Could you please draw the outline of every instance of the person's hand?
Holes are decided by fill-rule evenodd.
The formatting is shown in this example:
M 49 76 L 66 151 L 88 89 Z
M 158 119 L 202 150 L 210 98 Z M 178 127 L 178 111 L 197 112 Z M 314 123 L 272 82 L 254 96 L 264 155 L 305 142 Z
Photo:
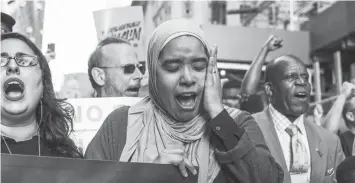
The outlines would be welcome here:
M 347 98 L 351 97 L 354 93 L 355 89 L 355 84 L 353 84 L 349 82 L 345 82 L 342 84 L 341 91 L 340 93 L 346 96 L 346 98 Z
M 321 126 L 321 121 L 323 114 L 324 113 L 323 108 L 321 104 L 316 104 L 316 105 L 313 111 L 313 114 L 315 118 L 315 120 L 318 126 Z
M 222 101 L 222 90 L 223 84 L 227 82 L 228 80 L 227 78 L 220 80 L 219 73 L 217 67 L 217 45 L 214 45 L 211 50 L 211 52 L 207 69 L 205 84 L 203 103 L 204 103 L 204 108 L 209 115 L 212 120 L 215 117 L 224 109 Z
M 265 45 L 268 51 L 273 51 L 278 49 L 282 47 L 283 40 L 281 38 L 274 35 L 271 35 L 266 42 Z
M 178 167 L 183 177 L 187 177 L 188 175 L 186 168 L 187 169 L 194 175 L 198 174 L 196 169 L 188 159 L 184 158 L 184 150 L 182 149 L 165 149 L 159 153 L 159 155 L 153 162 L 153 163 L 162 164 L 172 164 Z

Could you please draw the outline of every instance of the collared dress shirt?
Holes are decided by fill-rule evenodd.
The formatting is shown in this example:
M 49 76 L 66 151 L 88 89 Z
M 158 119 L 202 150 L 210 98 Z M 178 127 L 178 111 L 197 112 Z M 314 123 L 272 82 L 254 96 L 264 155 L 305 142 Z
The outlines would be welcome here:
M 285 130 L 288 126 L 292 124 L 291 121 L 282 114 L 279 112 L 270 104 L 269 107 L 270 114 L 272 118 L 277 135 L 282 149 L 287 166 L 288 170 L 290 170 L 291 158 L 291 138 L 290 136 Z M 304 124 L 304 115 L 300 115 L 293 123 L 294 124 L 298 127 L 299 131 L 300 138 L 305 146 L 308 154 L 309 161 L 310 163 L 311 159 L 308 141 L 306 132 Z M 290 174 L 292 183 L 309 183 L 310 181 L 311 166 L 306 174 Z

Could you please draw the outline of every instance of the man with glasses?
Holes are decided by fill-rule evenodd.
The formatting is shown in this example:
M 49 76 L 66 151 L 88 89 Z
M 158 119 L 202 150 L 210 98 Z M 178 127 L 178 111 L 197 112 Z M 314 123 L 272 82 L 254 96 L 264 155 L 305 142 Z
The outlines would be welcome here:
M 5 13 L 1 12 L 1 34 L 12 32 L 12 29 L 16 22 L 11 16 Z
M 88 70 L 89 78 L 94 89 L 97 97 L 137 97 L 141 86 L 142 75 L 145 71 L 144 65 L 140 64 L 138 61 L 137 55 L 134 50 L 130 43 L 124 40 L 112 37 L 108 37 L 100 42 L 95 50 L 91 55 L 88 64 Z

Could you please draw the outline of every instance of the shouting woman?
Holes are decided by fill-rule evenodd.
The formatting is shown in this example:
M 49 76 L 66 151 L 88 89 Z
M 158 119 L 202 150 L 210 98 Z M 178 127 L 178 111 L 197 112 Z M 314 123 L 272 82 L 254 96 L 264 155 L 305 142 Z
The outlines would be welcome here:
M 149 96 L 133 106 L 120 108 L 110 114 L 88 147 L 86 157 L 90 159 L 115 160 L 127 162 L 137 162 L 167 164 L 172 164 L 178 167 L 183 176 L 188 176 L 187 171 L 198 175 L 198 183 L 227 182 L 257 183 L 259 182 L 268 183 L 283 182 L 283 172 L 270 154 L 260 130 L 253 118 L 248 113 L 232 108 L 224 107 L 222 103 L 221 91 L 222 89 L 216 62 L 217 50 L 216 45 L 209 51 L 202 29 L 194 23 L 184 19 L 176 19 L 161 24 L 154 32 L 149 42 L 147 59 L 149 74 Z
M 1 103 L 1 153 L 30 155 L 78 158 L 83 157 L 80 151 L 69 137 L 72 128 L 73 116 L 73 110 L 72 106 L 63 100 L 57 99 L 54 93 L 50 70 L 45 58 L 41 51 L 35 45 L 35 44 L 26 37 L 18 33 L 1 34 Z

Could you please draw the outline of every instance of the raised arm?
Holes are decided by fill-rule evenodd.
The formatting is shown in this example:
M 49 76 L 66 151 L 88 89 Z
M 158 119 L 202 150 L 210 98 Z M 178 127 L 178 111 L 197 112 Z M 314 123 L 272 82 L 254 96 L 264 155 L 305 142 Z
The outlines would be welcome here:
M 282 47 L 282 39 L 276 36 L 273 35 L 272 34 L 263 46 L 257 56 L 253 61 L 250 68 L 249 68 L 244 77 L 241 86 L 241 95 L 244 96 L 248 96 L 254 94 L 256 91 L 261 78 L 261 75 L 262 67 L 269 52 L 276 50 Z
M 342 86 L 341 92 L 340 94 L 334 103 L 332 107 L 326 116 L 323 123 L 323 127 L 335 133 L 336 133 L 339 127 L 339 123 L 342 117 L 342 113 L 344 106 L 345 103 L 347 99 L 348 98 L 352 95 L 352 91 L 355 90 L 355 85 L 351 83 L 347 82 L 344 82 Z

